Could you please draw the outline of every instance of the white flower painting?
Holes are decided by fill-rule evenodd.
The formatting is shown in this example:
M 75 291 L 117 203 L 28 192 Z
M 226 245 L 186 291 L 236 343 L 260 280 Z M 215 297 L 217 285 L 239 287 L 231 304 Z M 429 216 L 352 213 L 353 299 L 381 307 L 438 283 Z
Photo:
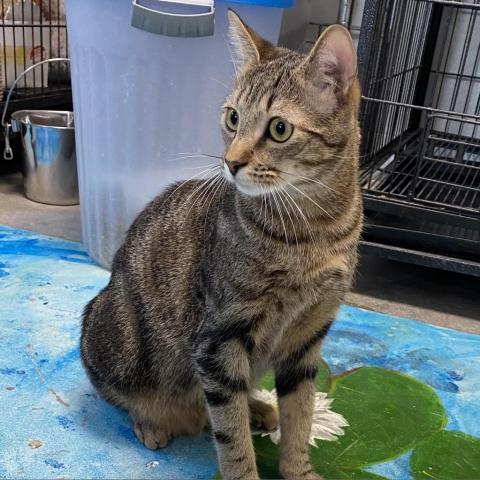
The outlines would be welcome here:
M 310 444 L 317 448 L 316 440 L 335 441 L 340 436 L 344 435 L 343 427 L 348 427 L 349 423 L 342 415 L 331 410 L 332 399 L 327 398 L 327 394 L 322 392 L 316 392 L 312 426 L 310 437 Z M 278 410 L 278 401 L 275 388 L 271 391 L 264 389 L 253 391 L 252 396 L 257 399 L 271 405 Z M 272 441 L 277 445 L 280 441 L 281 435 L 280 428 L 270 432 L 257 432 L 263 436 L 269 436 Z

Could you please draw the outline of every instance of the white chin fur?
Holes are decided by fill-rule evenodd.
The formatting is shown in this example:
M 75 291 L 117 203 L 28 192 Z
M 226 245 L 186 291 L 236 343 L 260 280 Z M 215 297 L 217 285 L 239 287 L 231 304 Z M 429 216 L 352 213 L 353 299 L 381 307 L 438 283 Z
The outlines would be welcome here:
M 224 172 L 224 175 L 228 182 L 234 184 L 239 191 L 247 195 L 252 197 L 259 196 L 265 193 L 265 189 L 262 190 L 259 186 L 254 184 L 247 180 L 242 180 L 242 175 L 240 171 L 235 178 L 231 173 L 225 164 L 223 168 Z
M 254 197 L 262 195 L 264 193 L 266 193 L 264 189 L 263 192 L 259 187 L 254 184 L 245 184 L 238 181 L 237 181 L 233 183 L 235 183 L 237 189 L 241 192 L 249 196 Z
M 225 162 L 223 166 L 223 171 L 224 175 L 228 182 L 235 184 L 235 180 L 233 176 L 227 166 Z

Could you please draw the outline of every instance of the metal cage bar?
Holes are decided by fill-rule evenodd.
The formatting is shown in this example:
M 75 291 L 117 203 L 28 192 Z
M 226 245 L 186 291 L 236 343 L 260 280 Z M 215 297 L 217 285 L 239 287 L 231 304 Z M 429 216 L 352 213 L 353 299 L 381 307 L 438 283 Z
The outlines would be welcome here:
M 0 106 L 3 106 L 5 93 L 16 77 L 30 66 L 48 58 L 63 57 L 68 57 L 68 49 L 64 0 L 44 0 L 40 1 L 20 0 L 12 1 L 0 0 L 0 27 L 2 31 L 0 35 L 0 69 Z M 67 104 L 71 102 L 71 91 L 69 65 L 67 61 L 59 64 L 52 63 L 34 70 L 19 84 L 11 103 L 11 110 L 28 107 L 33 108 Z
M 399 200 L 444 212 L 476 217 L 480 217 L 480 0 L 466 2 L 431 0 L 366 0 L 358 49 L 360 78 L 364 95 L 361 110 L 361 120 L 363 133 L 361 182 L 365 195 L 394 201 Z

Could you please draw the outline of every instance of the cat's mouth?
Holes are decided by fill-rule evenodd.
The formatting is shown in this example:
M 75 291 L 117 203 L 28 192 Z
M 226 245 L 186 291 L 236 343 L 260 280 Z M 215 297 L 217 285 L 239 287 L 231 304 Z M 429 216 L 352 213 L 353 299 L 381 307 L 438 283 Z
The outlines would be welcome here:
M 230 183 L 234 184 L 237 189 L 244 194 L 253 197 L 262 196 L 276 191 L 278 187 L 279 181 L 278 176 L 272 171 L 263 170 L 259 171 L 256 169 L 251 170 L 248 166 L 233 174 L 224 162 L 223 171 L 225 177 Z

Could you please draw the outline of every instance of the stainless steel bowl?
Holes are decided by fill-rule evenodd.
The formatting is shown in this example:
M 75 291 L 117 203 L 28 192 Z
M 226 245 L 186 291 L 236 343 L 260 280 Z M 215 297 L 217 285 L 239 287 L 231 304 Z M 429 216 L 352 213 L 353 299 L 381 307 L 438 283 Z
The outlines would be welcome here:
M 12 131 L 21 133 L 23 147 L 22 158 L 22 168 L 24 179 L 25 195 L 31 200 L 42 203 L 56 205 L 73 205 L 79 203 L 74 127 L 73 112 L 63 111 L 31 110 L 21 110 L 12 114 L 11 127 Z

